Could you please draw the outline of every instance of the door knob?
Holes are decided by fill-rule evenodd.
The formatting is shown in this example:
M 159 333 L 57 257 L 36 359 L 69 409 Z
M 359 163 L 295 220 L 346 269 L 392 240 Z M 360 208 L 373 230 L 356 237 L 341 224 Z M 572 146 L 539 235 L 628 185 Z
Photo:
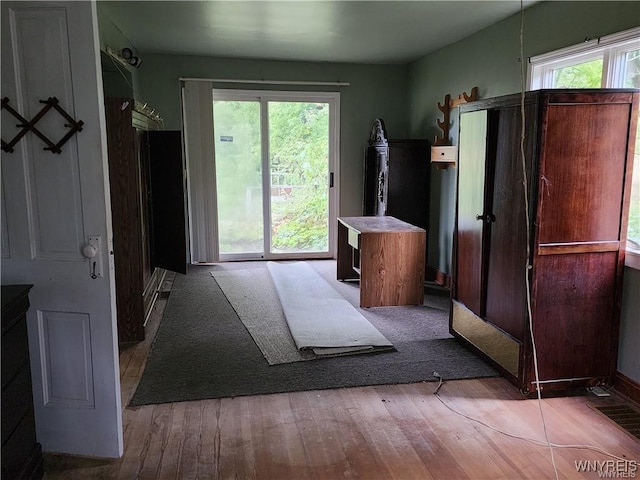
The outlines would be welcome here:
M 82 252 L 85 257 L 89 259 L 94 258 L 97 253 L 97 249 L 94 245 L 90 244 L 87 244 L 82 248 Z

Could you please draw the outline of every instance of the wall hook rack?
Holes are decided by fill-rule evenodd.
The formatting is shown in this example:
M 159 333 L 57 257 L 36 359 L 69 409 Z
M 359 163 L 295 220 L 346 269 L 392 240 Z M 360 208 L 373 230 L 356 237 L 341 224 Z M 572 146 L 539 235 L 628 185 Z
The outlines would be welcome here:
M 437 120 L 438 127 L 443 131 L 442 136 L 436 136 L 433 145 L 450 145 L 449 133 L 450 127 L 450 110 L 464 103 L 475 101 L 477 98 L 477 87 L 473 87 L 469 95 L 465 92 L 458 95 L 452 100 L 450 94 L 446 94 L 443 105 L 439 101 L 437 104 L 438 109 L 443 113 L 443 120 Z
M 27 132 L 31 131 L 48 145 L 42 150 L 49 150 L 53 153 L 61 154 L 61 148 L 73 135 L 82 130 L 83 122 L 74 120 L 59 104 L 59 100 L 55 97 L 50 97 L 46 100 L 41 100 L 38 102 L 46 105 L 29 121 L 26 119 L 9 104 L 9 98 L 3 97 L 1 104 L 1 109 L 5 109 L 20 122 L 16 126 L 21 129 L 10 142 L 0 141 L 2 150 L 9 153 L 14 152 L 13 148 L 17 143 Z M 60 140 L 54 143 L 46 135 L 36 128 L 36 124 L 52 109 L 56 111 L 68 122 L 63 125 L 70 129 Z
M 443 120 L 437 120 L 438 127 L 443 131 L 441 136 L 436 135 L 434 141 L 431 152 L 431 161 L 440 169 L 445 169 L 449 166 L 455 166 L 457 153 L 456 147 L 452 146 L 449 135 L 450 125 L 450 110 L 464 103 L 475 101 L 477 97 L 477 87 L 472 87 L 470 94 L 463 92 L 452 99 L 450 94 L 445 95 L 444 103 L 437 102 L 437 106 L 443 115 Z

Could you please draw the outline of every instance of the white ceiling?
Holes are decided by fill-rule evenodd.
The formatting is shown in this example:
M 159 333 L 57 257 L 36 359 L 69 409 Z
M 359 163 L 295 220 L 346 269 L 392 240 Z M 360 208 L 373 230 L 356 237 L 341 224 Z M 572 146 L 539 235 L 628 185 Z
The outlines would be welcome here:
M 364 63 L 409 63 L 441 47 L 461 39 L 520 11 L 520 0 L 432 1 L 341 1 L 319 0 L 283 1 L 218 1 L 99 1 L 99 14 L 108 16 L 141 53 L 171 53 L 243 58 Z M 525 0 L 525 8 L 535 1 Z

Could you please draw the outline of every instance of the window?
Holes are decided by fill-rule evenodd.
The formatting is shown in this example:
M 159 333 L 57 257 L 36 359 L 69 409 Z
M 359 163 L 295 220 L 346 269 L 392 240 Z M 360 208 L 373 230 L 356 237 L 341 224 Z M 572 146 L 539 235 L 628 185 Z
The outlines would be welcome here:
M 530 58 L 528 87 L 532 90 L 544 88 L 640 88 L 640 28 L 635 28 L 630 30 L 588 41 L 581 44 Z M 627 237 L 627 265 L 640 270 L 640 120 L 639 118 L 636 139 L 630 208 Z

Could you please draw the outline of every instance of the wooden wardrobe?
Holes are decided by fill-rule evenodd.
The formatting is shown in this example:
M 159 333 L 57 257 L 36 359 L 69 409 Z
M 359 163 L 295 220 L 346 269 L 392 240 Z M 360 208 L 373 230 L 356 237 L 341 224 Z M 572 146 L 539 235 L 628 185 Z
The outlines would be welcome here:
M 372 126 L 368 146 L 365 151 L 364 174 L 364 215 L 391 216 L 424 229 L 428 231 L 430 187 L 430 151 L 428 141 L 419 139 L 399 140 L 388 139 L 383 119 L 376 119 Z
M 113 234 L 113 253 L 114 257 L 119 341 L 123 343 L 144 340 L 146 320 L 162 287 L 166 269 L 186 273 L 186 250 L 184 186 L 184 175 L 180 132 L 160 130 L 159 122 L 135 110 L 135 100 L 127 98 L 109 98 L 105 99 Z
M 520 94 L 460 105 L 457 201 L 454 239 L 452 304 L 450 324 L 451 333 L 487 358 L 526 395 L 536 391 L 531 324 L 537 355 L 540 391 L 561 390 L 576 386 L 611 385 L 615 376 L 626 235 L 639 93 L 635 90 L 545 90 L 526 93 L 524 101 L 524 135 L 525 169 L 521 157 L 521 99 Z M 523 170 L 526 174 L 529 219 L 527 224 Z M 531 320 L 528 314 L 527 291 L 530 295 Z

